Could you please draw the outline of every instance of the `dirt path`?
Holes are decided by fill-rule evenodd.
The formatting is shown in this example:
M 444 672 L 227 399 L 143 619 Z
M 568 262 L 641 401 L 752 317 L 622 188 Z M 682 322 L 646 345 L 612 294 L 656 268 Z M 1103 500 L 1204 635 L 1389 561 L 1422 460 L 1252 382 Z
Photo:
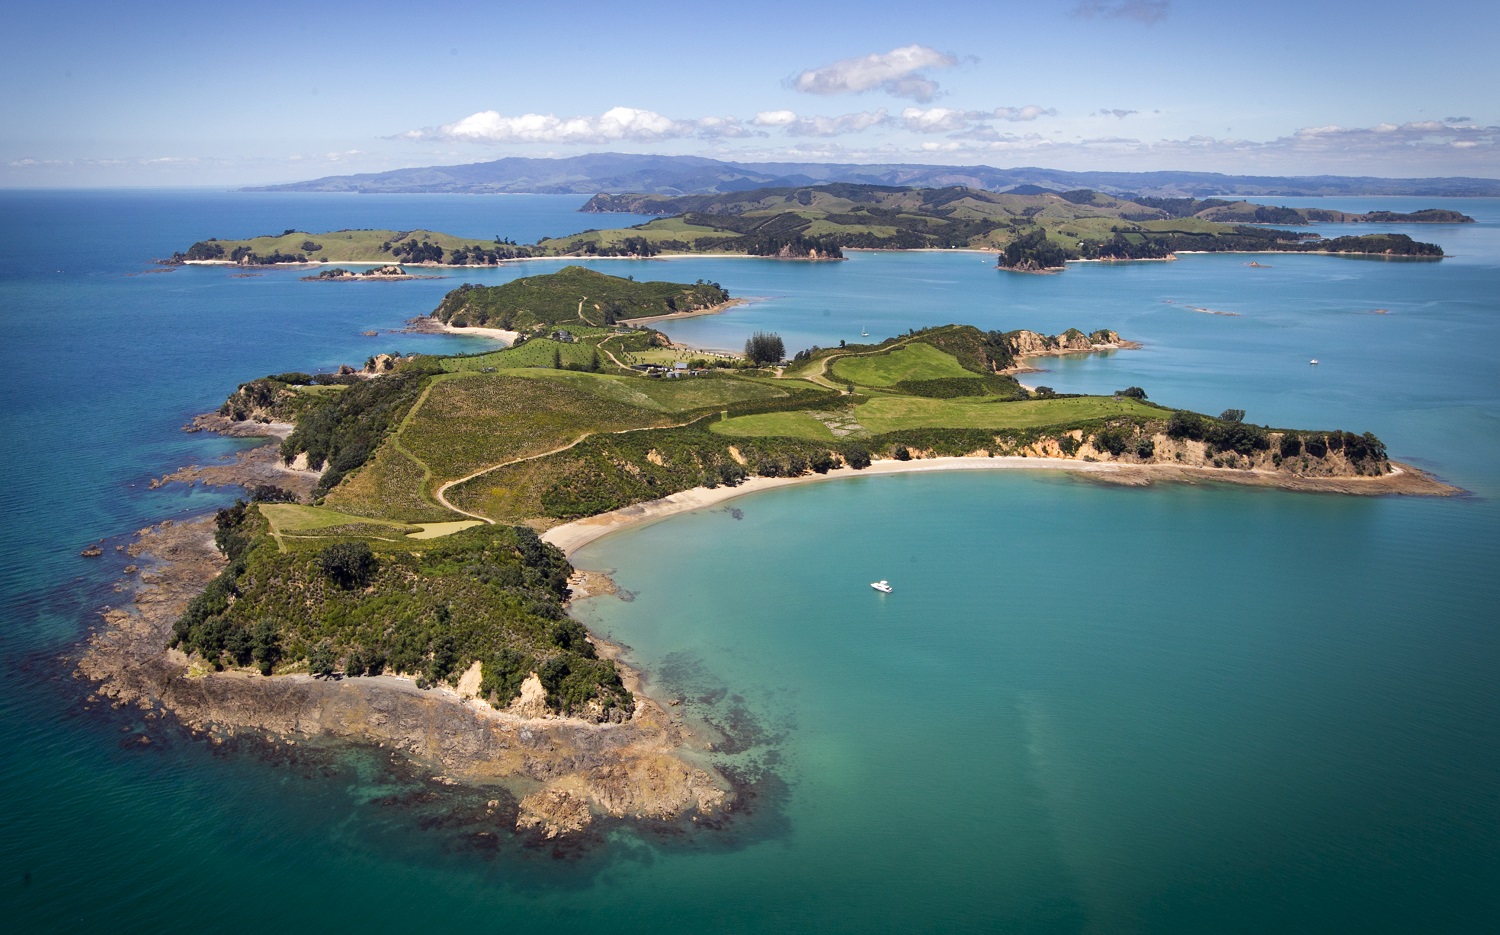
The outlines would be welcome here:
M 435 493 L 436 500 L 444 507 L 455 512 L 494 525 L 496 521 L 486 516 L 464 510 L 452 504 L 446 497 L 447 490 L 453 487 L 491 472 L 516 464 L 547 457 L 571 449 L 589 438 L 599 434 L 626 434 L 634 432 L 664 429 L 681 428 L 710 417 L 712 415 L 701 415 L 685 422 L 665 425 L 654 425 L 618 430 L 606 433 L 590 432 L 581 435 L 570 443 L 542 452 L 515 458 L 479 469 L 463 477 L 442 484 Z
M 465 476 L 442 484 L 435 492 L 434 496 L 439 504 L 452 511 L 493 525 L 496 521 L 485 516 L 467 511 L 452 504 L 446 497 L 446 491 L 450 488 L 504 467 L 556 454 L 574 447 L 596 433 L 584 433 L 568 444 L 543 452 L 516 458 L 480 469 Z
M 888 346 L 882 347 L 875 350 L 850 353 L 839 353 L 831 354 L 821 359 L 817 373 L 799 377 L 829 388 L 838 390 L 846 395 L 850 392 L 846 386 L 834 383 L 827 376 L 828 371 L 833 362 L 844 357 L 875 356 L 888 353 L 915 340 L 915 337 L 908 337 Z M 779 375 L 784 376 L 784 371 Z
M 625 365 L 617 358 L 613 354 L 605 345 L 611 340 L 621 335 L 609 335 L 600 341 L 596 348 L 603 351 L 606 356 L 617 366 L 624 370 L 631 370 L 634 369 Z

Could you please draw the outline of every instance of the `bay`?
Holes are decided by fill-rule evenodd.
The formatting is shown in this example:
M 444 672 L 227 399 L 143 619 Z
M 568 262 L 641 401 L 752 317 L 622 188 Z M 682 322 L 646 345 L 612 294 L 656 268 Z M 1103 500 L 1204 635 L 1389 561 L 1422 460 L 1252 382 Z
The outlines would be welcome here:
M 242 280 L 219 268 L 132 275 L 196 239 L 300 229 L 420 227 L 527 241 L 617 219 L 580 216 L 573 196 L 280 196 L 195 192 L 0 192 L 0 323 L 11 365 L 0 423 L 14 450 L 0 462 L 0 660 L 0 786 L 10 807 L 0 872 L 4 909 L 22 930 L 82 923 L 123 929 L 262 928 L 270 919 L 391 930 L 433 923 L 646 930 L 1485 931 L 1500 865 L 1500 719 L 1491 689 L 1500 661 L 1494 627 L 1500 547 L 1496 338 L 1500 287 L 1500 201 L 1450 199 L 1481 223 L 1411 229 L 1455 255 L 1436 264 L 1307 257 L 1188 256 L 1172 264 L 1076 265 L 1057 277 L 1003 275 L 977 253 L 854 254 L 847 263 L 796 264 L 744 259 L 597 262 L 596 269 L 639 278 L 711 279 L 760 302 L 667 326 L 679 341 L 734 348 L 755 328 L 780 331 L 791 349 L 959 320 L 995 329 L 1115 328 L 1143 350 L 1052 363 L 1027 381 L 1085 393 L 1138 385 L 1167 405 L 1245 409 L 1256 423 L 1375 431 L 1392 451 L 1475 493 L 1457 500 L 1357 499 L 1202 486 L 1116 489 L 1046 472 L 866 478 L 780 490 L 609 537 L 580 552 L 577 563 L 611 570 L 636 599 L 588 601 L 585 621 L 625 644 L 658 693 L 687 698 L 686 711 L 756 729 L 750 749 L 723 758 L 762 777 L 755 813 L 724 832 L 681 841 L 622 834 L 578 860 L 507 848 L 484 850 L 411 801 L 423 784 L 364 753 L 216 752 L 129 713 L 89 709 L 64 657 L 112 594 L 128 533 L 165 516 L 193 516 L 230 500 L 225 492 L 145 487 L 150 477 L 239 447 L 177 430 L 245 378 L 359 361 L 378 351 L 476 349 L 475 339 L 387 334 L 462 281 L 496 282 L 561 265 L 551 260 L 410 283 L 313 284 L 286 270 Z M 1411 210 L 1401 199 L 1355 199 L 1332 208 Z M 90 564 L 77 549 L 104 536 L 107 556 Z M 898 588 L 884 599 L 865 583 L 884 576 Z

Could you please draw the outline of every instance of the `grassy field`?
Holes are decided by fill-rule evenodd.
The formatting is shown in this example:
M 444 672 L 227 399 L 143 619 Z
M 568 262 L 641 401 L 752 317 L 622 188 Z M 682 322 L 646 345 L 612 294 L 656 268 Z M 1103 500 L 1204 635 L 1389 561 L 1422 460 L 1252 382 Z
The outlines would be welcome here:
M 886 353 L 870 356 L 838 358 L 830 367 L 831 374 L 836 379 L 864 386 L 887 387 L 906 380 L 926 380 L 950 378 L 977 378 L 978 375 L 962 367 L 954 357 L 927 344 L 915 343 L 902 346 Z
M 523 378 L 558 382 L 588 393 L 629 406 L 669 413 L 680 413 L 690 410 L 728 406 L 736 403 L 783 398 L 790 394 L 787 390 L 763 383 L 729 376 L 712 376 L 669 379 L 655 379 L 539 369 L 519 372 L 513 375 Z
M 785 437 L 800 438 L 817 441 L 831 441 L 835 438 L 827 426 L 809 413 L 801 411 L 745 415 L 715 422 L 708 426 L 713 433 L 729 436 L 756 437 Z
M 565 366 L 571 364 L 589 366 L 595 353 L 595 345 L 584 341 L 566 342 L 553 341 L 549 338 L 534 338 L 518 346 L 474 357 L 450 358 L 443 361 L 443 368 L 451 372 L 480 371 L 488 369 L 527 368 L 552 368 L 554 361 L 554 352 Z M 608 357 L 600 353 L 601 366 L 609 365 Z
M 1134 400 L 1108 397 L 1087 397 L 990 402 L 976 401 L 970 398 L 944 399 L 881 395 L 855 407 L 855 417 L 872 435 L 906 429 L 935 428 L 1018 429 L 1060 425 L 1125 416 L 1159 419 L 1166 417 L 1165 411 Z
M 716 228 L 692 224 L 679 217 L 655 220 L 634 228 L 594 230 L 586 231 L 571 235 L 544 240 L 538 246 L 545 251 L 562 254 L 577 250 L 579 244 L 592 243 L 599 247 L 616 247 L 629 237 L 642 237 L 658 246 L 667 241 L 677 241 L 688 245 L 688 252 L 710 251 L 710 245 L 699 243 L 736 236 L 733 232 Z
M 329 508 L 296 504 L 279 504 L 261 503 L 258 508 L 270 525 L 272 534 L 285 546 L 286 540 L 309 539 L 360 538 L 394 541 L 403 538 L 424 540 L 440 538 L 479 524 L 477 520 L 407 523 L 352 514 Z
M 311 530 L 355 524 L 369 524 L 382 526 L 400 534 L 417 531 L 417 527 L 396 521 L 376 520 L 367 517 L 345 513 L 330 508 L 292 504 L 279 504 L 261 503 L 258 508 L 270 523 L 274 534 L 279 535 L 307 532 Z
M 431 469 L 435 482 L 449 480 L 510 459 L 529 456 L 568 444 L 583 434 L 670 423 L 671 419 L 659 411 L 633 406 L 590 391 L 594 383 L 522 378 L 505 373 L 439 377 L 425 403 L 413 412 L 399 439 L 412 455 Z
M 411 522 L 452 520 L 453 514 L 431 500 L 424 489 L 426 476 L 420 466 L 388 439 L 368 463 L 329 492 L 324 501 L 329 507 L 365 517 L 389 517 Z

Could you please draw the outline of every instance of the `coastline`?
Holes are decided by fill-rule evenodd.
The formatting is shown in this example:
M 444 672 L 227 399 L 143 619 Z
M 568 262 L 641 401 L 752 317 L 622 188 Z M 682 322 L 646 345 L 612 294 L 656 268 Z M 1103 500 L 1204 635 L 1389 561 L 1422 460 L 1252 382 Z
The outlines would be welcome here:
M 421 316 L 409 320 L 400 333 L 441 334 L 484 338 L 500 341 L 507 347 L 513 346 L 522 332 L 477 326 L 456 327 L 429 316 Z
M 675 312 L 663 315 L 625 319 L 621 324 L 651 324 L 656 322 L 698 317 L 722 313 L 736 307 L 755 303 L 766 299 L 759 297 L 732 298 L 727 302 L 701 309 L 681 312 Z
M 1462 492 L 1409 465 L 1392 461 L 1394 473 L 1377 477 L 1305 477 L 1269 471 L 1181 466 L 1173 464 L 1126 464 L 1059 458 L 1003 456 L 964 456 L 915 459 L 908 461 L 880 460 L 861 470 L 844 467 L 820 474 L 773 478 L 750 477 L 737 487 L 695 488 L 659 499 L 556 525 L 540 535 L 542 540 L 561 549 L 569 558 L 581 548 L 609 534 L 755 493 L 800 484 L 866 476 L 951 471 L 1057 470 L 1078 473 L 1106 482 L 1130 486 L 1146 486 L 1157 481 L 1192 483 L 1214 481 L 1295 491 L 1364 495 L 1453 496 Z
M 175 620 L 226 564 L 215 546 L 212 515 L 185 522 L 166 521 L 140 530 L 127 549 L 140 571 L 119 584 L 132 598 L 126 607 L 102 607 L 103 624 L 90 635 L 76 661 L 77 675 L 94 683 L 90 698 L 171 715 L 183 728 L 217 746 L 246 734 L 285 746 L 327 739 L 383 748 L 430 773 L 439 785 L 487 789 L 497 827 L 537 841 L 590 832 L 605 821 L 712 826 L 734 810 L 738 797 L 735 784 L 701 756 L 726 739 L 712 728 L 642 693 L 642 676 L 617 660 L 622 680 L 637 699 L 633 715 L 622 723 L 605 723 L 541 713 L 527 693 L 507 710 L 498 710 L 465 692 L 467 676 L 479 672 L 476 664 L 457 687 L 418 688 L 411 679 L 389 675 L 322 679 L 302 672 L 266 677 L 250 671 L 208 671 L 167 645 Z M 617 659 L 621 649 L 591 635 L 602 657 Z
M 1109 352 L 1119 350 L 1136 350 L 1145 347 L 1141 342 L 1122 339 L 1117 342 L 1095 345 L 1091 345 L 1087 348 L 1052 348 L 1015 356 L 1016 365 L 996 372 L 1004 374 L 1041 373 L 1046 371 L 1040 368 L 1029 366 L 1028 361 L 1039 358 L 1060 357 Z
M 722 253 L 674 253 L 649 256 L 584 256 L 568 255 L 517 257 L 500 260 L 495 263 L 455 264 L 424 262 L 417 263 L 386 260 L 310 260 L 305 262 L 246 265 L 230 260 L 181 260 L 170 265 L 218 266 L 260 270 L 312 268 L 330 266 L 383 266 L 398 262 L 404 267 L 440 270 L 494 269 L 512 264 L 542 261 L 598 262 L 603 261 L 667 261 L 681 259 L 751 259 L 811 262 L 837 262 L 839 258 L 809 257 L 780 257 L 726 252 Z M 1317 250 L 1177 250 L 1165 257 L 1066 259 L 1063 266 L 1040 269 L 1018 269 L 1000 266 L 994 268 L 1012 272 L 1042 274 L 1057 273 L 1066 269 L 1066 264 L 1085 263 L 1124 264 L 1146 262 L 1173 262 L 1183 255 L 1253 255 L 1260 254 L 1368 257 L 1395 260 L 1440 260 L 1450 255 L 1428 256 Z M 847 247 L 845 252 L 896 253 L 967 253 L 989 255 L 997 253 L 996 249 L 974 248 L 867 248 Z M 450 278 L 435 276 L 388 277 L 392 280 Z

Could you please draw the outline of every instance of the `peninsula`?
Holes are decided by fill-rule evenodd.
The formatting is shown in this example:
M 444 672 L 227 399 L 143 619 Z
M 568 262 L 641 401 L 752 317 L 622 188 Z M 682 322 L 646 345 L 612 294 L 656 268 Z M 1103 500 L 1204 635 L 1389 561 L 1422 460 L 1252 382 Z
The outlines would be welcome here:
M 252 496 L 199 525 L 148 529 L 134 548 L 160 560 L 133 613 L 113 611 L 79 668 L 116 701 L 159 707 L 215 737 L 249 729 L 289 738 L 335 737 L 385 745 L 453 780 L 492 787 L 517 832 L 547 837 L 578 833 L 603 821 L 712 822 L 736 806 L 734 782 L 700 756 L 718 742 L 642 692 L 636 676 L 565 611 L 581 580 L 564 552 L 614 528 L 764 487 L 871 471 L 1006 467 L 1068 468 L 1118 483 L 1206 479 L 1362 494 L 1452 492 L 1415 469 L 1392 461 L 1373 434 L 1255 426 L 1238 410 L 1213 416 L 1158 406 L 1137 386 L 1099 397 L 1024 388 L 1013 376 L 1035 355 L 1110 352 L 1134 346 L 1113 331 L 997 332 L 957 324 L 915 331 L 876 344 L 804 349 L 786 360 L 776 335 L 751 335 L 743 358 L 697 353 L 629 320 L 666 309 L 709 308 L 729 300 L 717 283 L 639 283 L 574 268 L 497 287 L 455 289 L 431 315 L 501 324 L 521 332 L 515 346 L 484 353 L 444 357 L 383 355 L 337 374 L 282 373 L 246 382 L 228 397 L 215 419 L 236 433 L 273 436 L 286 485 L 259 482 Z
M 430 231 L 345 230 L 313 235 L 295 231 L 240 240 L 208 240 L 195 243 L 166 262 L 235 264 L 247 266 L 311 263 L 399 263 L 433 266 L 490 266 L 513 260 L 550 257 L 646 257 L 691 254 L 743 255 L 805 260 L 840 259 L 848 249 L 961 249 L 994 251 L 1007 268 L 1059 268 L 1064 261 L 1084 259 L 1131 260 L 1165 258 L 1179 252 L 1316 252 L 1438 259 L 1443 249 L 1396 232 L 1331 238 L 1264 225 L 1466 223 L 1473 220 L 1454 211 L 1430 209 L 1404 214 L 1381 211 L 1360 215 L 1322 209 L 1274 208 L 1224 200 L 1108 195 L 1090 190 L 999 194 L 965 187 L 926 189 L 839 183 L 697 196 L 596 195 L 581 210 L 594 213 L 625 211 L 668 216 L 629 228 L 592 230 L 522 245 L 503 240 L 481 242 Z

